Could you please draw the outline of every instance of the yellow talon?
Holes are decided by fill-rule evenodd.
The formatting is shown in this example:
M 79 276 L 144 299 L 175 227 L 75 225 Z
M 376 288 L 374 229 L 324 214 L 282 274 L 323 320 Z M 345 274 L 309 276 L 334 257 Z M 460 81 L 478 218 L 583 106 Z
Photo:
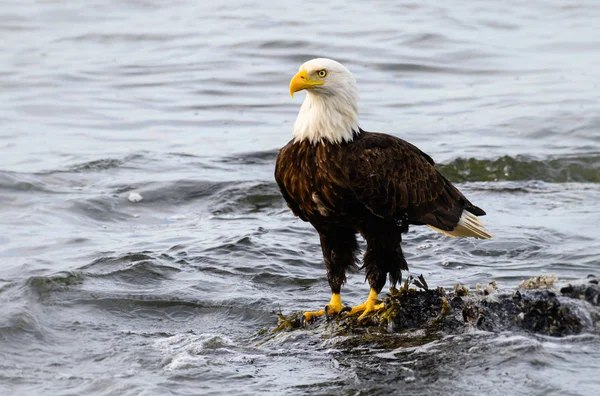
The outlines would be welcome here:
M 340 312 L 343 308 L 341 300 L 341 295 L 338 293 L 333 293 L 330 301 L 326 307 L 328 315 L 336 314 Z M 306 322 L 310 321 L 313 317 L 318 316 L 322 316 L 326 314 L 326 310 L 321 310 L 319 311 L 312 311 L 304 313 L 304 318 Z
M 377 304 L 378 294 L 374 289 L 371 289 L 368 297 L 366 301 L 362 304 L 353 307 L 348 313 L 349 316 L 354 315 L 358 313 L 363 312 L 358 318 L 359 322 L 360 321 L 367 317 L 370 313 L 375 312 L 384 308 L 386 304 L 382 303 Z

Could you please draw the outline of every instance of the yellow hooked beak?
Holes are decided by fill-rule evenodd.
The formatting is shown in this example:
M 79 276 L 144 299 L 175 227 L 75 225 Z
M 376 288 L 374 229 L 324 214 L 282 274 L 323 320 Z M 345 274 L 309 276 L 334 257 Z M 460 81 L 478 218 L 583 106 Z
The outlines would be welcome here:
M 309 89 L 319 85 L 323 85 L 325 81 L 317 80 L 309 80 L 306 70 L 301 70 L 291 79 L 289 89 L 290 87 L 290 94 L 293 99 L 294 93 L 305 89 Z

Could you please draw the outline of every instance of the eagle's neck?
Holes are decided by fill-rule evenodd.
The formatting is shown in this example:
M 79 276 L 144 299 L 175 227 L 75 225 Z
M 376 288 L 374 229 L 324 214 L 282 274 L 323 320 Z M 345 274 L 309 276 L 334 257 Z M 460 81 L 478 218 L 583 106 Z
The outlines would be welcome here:
M 295 141 L 299 142 L 307 140 L 314 144 L 322 142 L 327 142 L 335 144 L 353 141 L 355 134 L 359 133 L 357 94 L 355 91 L 339 92 L 334 95 L 329 95 L 322 93 L 314 93 L 307 90 L 307 95 L 295 123 L 293 132 Z

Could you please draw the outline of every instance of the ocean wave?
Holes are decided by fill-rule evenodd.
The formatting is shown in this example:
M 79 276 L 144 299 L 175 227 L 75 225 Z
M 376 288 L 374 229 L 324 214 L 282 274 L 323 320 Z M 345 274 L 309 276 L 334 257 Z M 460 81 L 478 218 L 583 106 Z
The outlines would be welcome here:
M 235 184 L 231 182 L 219 182 L 203 180 L 185 179 L 175 181 L 137 190 L 143 197 L 143 203 L 146 204 L 150 203 L 167 202 L 171 205 L 180 203 L 189 202 L 200 199 L 214 196 L 224 189 Z M 118 189 L 122 189 L 121 185 Z
M 114 168 L 118 168 L 122 167 L 125 163 L 131 162 L 145 157 L 141 154 L 132 154 L 134 155 L 129 155 L 122 158 L 108 158 L 89 161 L 83 163 L 70 166 L 65 172 L 92 172 L 106 170 Z
M 260 212 L 272 207 L 277 206 L 282 202 L 282 198 L 278 189 L 275 183 L 247 183 L 241 185 L 237 184 L 231 188 L 225 189 L 216 194 L 214 200 L 216 205 L 212 210 L 213 215 L 220 215 L 234 212 L 247 214 Z
M 182 271 L 175 266 L 168 264 L 175 261 L 175 258 L 166 254 L 159 254 L 147 251 L 141 252 L 130 252 L 114 256 L 110 255 L 103 256 L 96 259 L 92 262 L 80 268 L 79 272 L 86 277 L 101 278 L 114 278 L 124 282 L 138 284 L 143 284 L 147 282 L 155 282 L 170 278 L 172 274 Z
M 71 291 L 80 286 L 85 282 L 92 279 L 101 279 L 134 285 L 148 286 L 171 278 L 175 274 L 182 270 L 169 263 L 175 259 L 167 255 L 156 255 L 151 252 L 133 252 L 114 256 L 106 255 L 98 258 L 90 263 L 75 270 L 59 272 L 51 275 L 33 276 L 26 280 L 25 284 L 34 294 L 42 299 L 50 293 Z
M 23 192 L 49 192 L 49 191 L 46 185 L 43 181 L 39 180 L 33 175 L 14 172 L 0 171 L 0 190 Z
M 526 156 L 505 156 L 495 159 L 458 158 L 447 164 L 438 164 L 437 168 L 452 182 L 501 181 L 519 181 L 538 180 L 551 183 L 580 182 L 595 183 L 600 182 L 600 154 L 591 154 L 582 156 L 561 157 L 542 159 L 537 159 Z
M 227 163 L 243 165 L 254 165 L 269 164 L 273 162 L 276 158 L 280 150 L 269 150 L 267 151 L 263 151 L 243 153 L 235 155 L 223 157 L 220 160 L 220 162 Z
M 46 276 L 31 276 L 25 283 L 32 293 L 33 292 L 40 300 L 44 300 L 47 295 L 56 292 L 68 291 L 73 287 L 82 284 L 84 280 L 84 278 L 81 273 L 73 271 L 62 272 Z

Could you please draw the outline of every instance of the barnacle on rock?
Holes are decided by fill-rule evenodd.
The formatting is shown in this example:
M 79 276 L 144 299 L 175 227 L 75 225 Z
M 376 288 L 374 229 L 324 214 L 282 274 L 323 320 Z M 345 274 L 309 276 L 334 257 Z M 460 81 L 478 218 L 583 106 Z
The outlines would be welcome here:
M 549 275 L 542 275 L 531 278 L 522 282 L 518 287 L 522 289 L 537 289 L 550 288 L 554 286 L 558 279 L 554 274 Z
M 491 281 L 486 285 L 477 283 L 476 286 L 476 294 L 484 296 L 492 295 L 491 294 L 498 289 L 496 281 Z
M 457 296 L 467 296 L 469 292 L 469 286 L 467 285 L 454 284 L 454 292 L 455 292 Z

